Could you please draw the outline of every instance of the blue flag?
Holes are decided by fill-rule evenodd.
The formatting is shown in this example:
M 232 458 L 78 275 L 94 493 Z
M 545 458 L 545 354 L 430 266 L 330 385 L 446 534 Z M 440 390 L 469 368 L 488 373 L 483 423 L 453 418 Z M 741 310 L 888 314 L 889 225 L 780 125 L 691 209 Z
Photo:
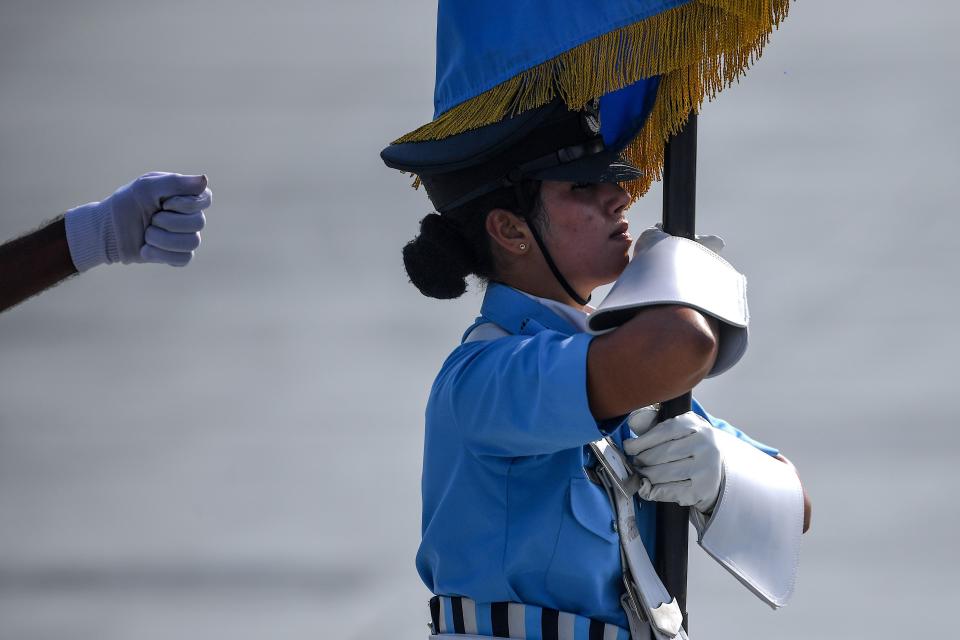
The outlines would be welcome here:
M 549 2 L 524 0 L 441 1 L 439 2 L 438 17 L 434 119 L 453 107 L 599 36 L 630 25 L 670 8 L 683 4 L 685 0 L 660 0 L 652 1 L 624 0 L 597 2 L 578 0 L 553 0 Z
M 787 16 L 788 0 L 439 0 L 433 121 L 399 138 L 396 143 L 436 140 L 484 126 L 562 98 L 570 109 L 579 110 L 590 101 L 599 100 L 601 132 L 607 146 L 624 149 L 624 157 L 645 172 L 649 178 L 630 187 L 633 197 L 640 196 L 661 173 L 665 142 L 703 102 L 737 79 L 760 54 L 773 29 Z

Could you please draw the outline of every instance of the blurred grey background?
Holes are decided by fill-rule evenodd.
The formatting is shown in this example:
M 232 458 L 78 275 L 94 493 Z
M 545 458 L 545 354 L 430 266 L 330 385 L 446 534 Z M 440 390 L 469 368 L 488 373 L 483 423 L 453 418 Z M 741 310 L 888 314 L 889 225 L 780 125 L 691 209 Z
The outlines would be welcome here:
M 388 141 L 430 119 L 435 3 L 255 1 L 188 2 L 3 0 L 0 4 L 0 240 L 26 232 L 73 205 L 99 199 L 146 171 L 206 172 L 216 195 L 201 250 L 187 270 L 148 265 L 100 267 L 0 316 L 0 639 L 425 638 L 426 594 L 412 563 L 418 539 L 422 411 L 431 378 L 480 305 L 476 291 L 453 303 L 425 299 L 406 281 L 398 253 L 430 206 L 405 177 L 382 167 L 377 154 Z M 804 539 L 800 580 L 792 605 L 773 614 L 697 550 L 692 554 L 690 598 L 691 627 L 698 638 L 895 638 L 945 628 L 960 591 L 954 578 L 958 432 L 950 403 L 958 391 L 957 289 L 952 255 L 959 229 L 953 195 L 960 158 L 956 111 L 959 10 L 950 2 L 849 1 L 841 3 L 798 2 L 755 68 L 701 112 L 698 193 L 700 230 L 726 236 L 727 254 L 751 278 L 752 351 L 733 372 L 697 390 L 706 407 L 788 454 L 797 465 L 814 502 L 813 530 Z M 661 193 L 657 187 L 632 210 L 633 225 L 640 229 L 659 218 Z

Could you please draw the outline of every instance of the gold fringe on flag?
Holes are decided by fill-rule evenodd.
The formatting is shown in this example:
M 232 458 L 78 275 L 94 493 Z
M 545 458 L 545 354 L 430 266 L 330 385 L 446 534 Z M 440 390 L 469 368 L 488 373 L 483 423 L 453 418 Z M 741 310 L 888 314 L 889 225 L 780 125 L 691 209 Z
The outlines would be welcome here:
M 645 193 L 654 179 L 661 179 L 666 139 L 680 130 L 691 111 L 698 112 L 704 98 L 713 99 L 720 90 L 732 84 L 758 59 L 772 32 L 787 16 L 790 0 L 691 0 L 685 4 L 595 38 L 526 71 L 448 110 L 435 120 L 398 139 L 398 143 L 440 139 L 486 125 L 548 103 L 559 93 L 570 109 L 580 110 L 588 101 L 648 77 L 662 75 L 654 107 L 640 133 L 624 152 L 625 157 L 644 172 L 645 178 L 623 185 L 634 200 Z

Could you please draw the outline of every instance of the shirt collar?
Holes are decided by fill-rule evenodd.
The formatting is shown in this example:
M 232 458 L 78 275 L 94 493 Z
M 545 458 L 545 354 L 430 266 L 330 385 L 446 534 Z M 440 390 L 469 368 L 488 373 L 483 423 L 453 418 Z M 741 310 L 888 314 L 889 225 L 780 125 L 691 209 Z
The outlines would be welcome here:
M 513 334 L 530 333 L 534 325 L 531 320 L 544 328 L 551 329 L 569 335 L 586 331 L 586 313 L 557 301 L 538 297 L 496 282 L 489 282 L 481 309 L 481 316 L 487 320 L 493 322 Z
M 540 304 L 546 307 L 575 327 L 578 332 L 588 332 L 587 321 L 590 312 L 596 310 L 587 304 L 588 311 L 584 311 L 559 301 L 540 297 L 518 290 L 522 294 L 536 301 Z

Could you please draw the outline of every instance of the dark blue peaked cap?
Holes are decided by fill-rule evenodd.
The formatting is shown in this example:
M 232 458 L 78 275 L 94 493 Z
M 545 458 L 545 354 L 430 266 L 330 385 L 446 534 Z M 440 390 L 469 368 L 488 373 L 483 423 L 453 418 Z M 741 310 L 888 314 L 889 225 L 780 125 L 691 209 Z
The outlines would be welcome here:
M 620 148 L 608 148 L 601 134 L 597 105 L 593 102 L 580 111 L 570 111 L 562 101 L 558 99 L 546 105 L 498 122 L 439 140 L 392 144 L 380 153 L 386 166 L 418 175 L 437 211 L 449 211 L 500 188 L 508 187 L 526 179 L 578 182 L 624 182 L 642 177 L 642 171 L 620 159 Z

